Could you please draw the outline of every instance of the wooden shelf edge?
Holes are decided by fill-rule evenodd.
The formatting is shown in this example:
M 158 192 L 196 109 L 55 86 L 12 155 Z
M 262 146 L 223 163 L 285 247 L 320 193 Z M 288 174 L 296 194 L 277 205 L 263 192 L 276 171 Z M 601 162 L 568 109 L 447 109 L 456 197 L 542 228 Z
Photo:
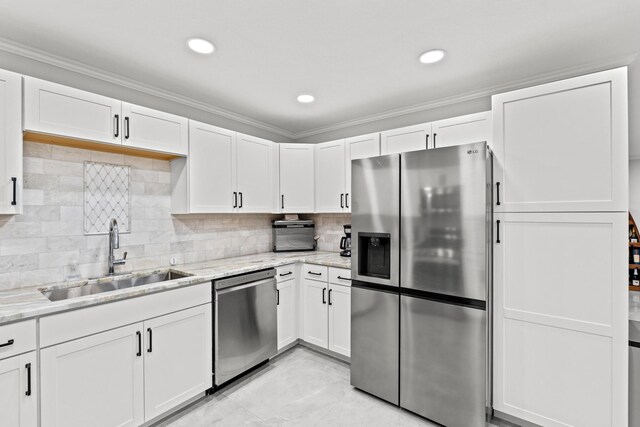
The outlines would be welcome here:
M 89 150 L 127 155 L 167 161 L 182 157 L 177 155 L 150 151 L 111 144 L 84 140 L 61 136 L 25 131 L 22 138 L 26 142 L 32 142 L 56 145 Z
M 640 291 L 640 286 L 637 286 L 629 285 L 629 291 Z

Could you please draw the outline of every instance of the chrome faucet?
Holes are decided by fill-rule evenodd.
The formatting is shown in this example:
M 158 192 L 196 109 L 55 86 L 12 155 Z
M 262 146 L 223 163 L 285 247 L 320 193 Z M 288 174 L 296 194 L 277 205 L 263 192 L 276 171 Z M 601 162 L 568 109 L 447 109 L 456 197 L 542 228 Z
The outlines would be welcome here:
M 124 265 L 126 261 L 127 256 L 127 252 L 125 252 L 122 259 L 115 259 L 113 250 L 119 248 L 119 231 L 117 222 L 114 218 L 110 221 L 109 234 L 109 246 L 108 269 L 108 275 L 114 275 L 114 265 Z

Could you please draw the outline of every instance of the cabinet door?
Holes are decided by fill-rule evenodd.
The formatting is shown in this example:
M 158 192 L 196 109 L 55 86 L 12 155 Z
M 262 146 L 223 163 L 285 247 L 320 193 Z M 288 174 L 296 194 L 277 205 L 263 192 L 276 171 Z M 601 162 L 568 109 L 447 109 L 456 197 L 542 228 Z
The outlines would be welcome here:
M 314 146 L 315 176 L 315 212 L 343 212 L 345 208 L 345 186 L 346 176 L 345 167 L 346 163 L 345 158 L 345 140 L 338 140 L 330 142 L 318 144 Z
M 306 213 L 314 211 L 314 149 L 312 144 L 304 144 L 291 143 L 287 144 L 280 144 L 280 201 L 281 212 L 290 213 Z
M 501 204 L 495 210 L 505 212 L 594 211 L 626 211 L 628 206 L 627 68 L 620 68 L 498 95 L 492 98 L 494 141 L 494 180 L 499 188 Z
M 328 348 L 328 329 L 327 324 L 328 318 L 327 297 L 328 283 L 307 279 L 303 279 L 303 303 L 302 307 L 303 313 L 303 340 L 324 348 Z
M 156 110 L 127 103 L 122 103 L 123 124 L 122 122 L 123 145 L 142 149 L 186 156 L 188 152 L 188 119 Z
M 22 108 L 21 76 L 17 74 L 0 70 L 0 214 L 18 214 L 22 212 L 23 164 L 22 152 L 23 142 L 21 126 Z
M 497 410 L 540 425 L 619 426 L 626 425 L 627 409 L 628 296 L 626 272 L 627 254 L 626 233 L 627 213 L 508 213 L 498 215 L 499 231 L 494 229 L 494 346 L 494 406 Z
M 380 156 L 380 133 L 373 133 L 371 134 L 364 135 L 357 137 L 348 138 L 345 140 L 346 144 L 346 190 L 345 211 L 350 213 L 351 209 L 351 161 L 353 160 Z
M 88 92 L 30 77 L 24 77 L 24 126 L 25 130 L 80 139 L 120 145 L 122 132 L 120 124 L 121 120 L 121 101 Z
M 52 426 L 65 427 L 106 426 L 137 426 L 144 422 L 144 410 L 142 324 L 138 323 L 54 346 L 41 350 L 41 425 L 45 427 Z
M 211 304 L 206 304 L 153 319 L 144 322 L 145 337 L 144 358 L 145 408 L 145 422 L 149 421 L 210 388 L 212 384 L 212 309 Z
M 351 336 L 350 338 L 351 324 L 351 288 L 348 286 L 330 284 L 328 299 L 329 311 L 328 315 L 329 335 L 328 349 L 341 354 L 350 358 Z
M 189 203 L 191 213 L 222 213 L 233 212 L 237 206 L 236 177 L 236 133 L 231 131 L 206 124 L 190 121 L 189 128 Z
M 432 123 L 432 130 L 433 148 L 453 146 L 485 141 L 490 142 L 491 130 L 491 112 L 483 112 L 437 121 Z
M 415 125 L 397 129 L 381 132 L 381 155 L 422 150 L 430 148 L 430 143 L 429 138 L 431 131 L 431 123 L 424 123 L 426 124 Z
M 277 330 L 278 350 L 296 341 L 297 337 L 297 322 L 296 283 L 296 279 L 292 279 L 277 283 Z
M 4 426 L 27 427 L 34 427 L 38 426 L 37 401 L 38 392 L 37 385 L 38 378 L 36 352 L 30 352 L 25 354 L 6 359 L 0 361 L 0 425 Z
M 238 202 L 238 213 L 270 213 L 273 209 L 273 181 L 274 167 L 272 163 L 271 151 L 273 142 L 255 137 L 238 133 L 237 138 L 237 180 Z

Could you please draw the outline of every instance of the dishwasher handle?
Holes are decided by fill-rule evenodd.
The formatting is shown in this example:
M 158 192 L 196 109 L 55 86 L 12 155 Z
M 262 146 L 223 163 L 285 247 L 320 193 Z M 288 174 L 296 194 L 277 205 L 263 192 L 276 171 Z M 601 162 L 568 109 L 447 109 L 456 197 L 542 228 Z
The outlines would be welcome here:
M 245 289 L 252 287 L 270 284 L 276 285 L 276 279 L 273 277 L 269 278 L 260 280 L 236 286 L 232 286 L 222 289 L 216 290 L 216 295 L 223 295 L 228 293 Z

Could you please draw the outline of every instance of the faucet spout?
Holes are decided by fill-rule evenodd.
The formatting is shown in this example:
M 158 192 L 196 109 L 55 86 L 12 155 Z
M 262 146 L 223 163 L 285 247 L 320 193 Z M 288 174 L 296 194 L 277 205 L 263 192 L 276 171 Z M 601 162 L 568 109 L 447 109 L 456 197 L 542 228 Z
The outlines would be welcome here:
M 108 275 L 115 275 L 115 265 L 122 265 L 126 263 L 127 252 L 125 252 L 122 259 L 115 259 L 114 253 L 114 249 L 119 249 L 119 230 L 118 225 L 116 219 L 111 219 L 109 227 L 109 245 L 108 268 Z

